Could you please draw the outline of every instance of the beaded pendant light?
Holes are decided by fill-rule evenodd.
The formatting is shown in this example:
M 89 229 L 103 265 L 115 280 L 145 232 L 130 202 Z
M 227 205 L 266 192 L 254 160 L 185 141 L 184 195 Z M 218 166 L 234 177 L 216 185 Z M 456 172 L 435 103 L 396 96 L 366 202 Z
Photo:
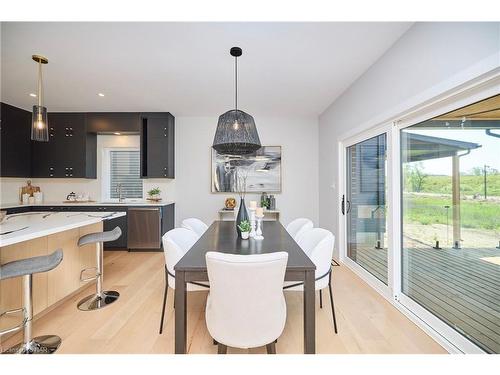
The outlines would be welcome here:
M 45 57 L 40 55 L 33 55 L 32 58 L 34 61 L 38 63 L 38 96 L 37 94 L 38 101 L 37 105 L 33 106 L 32 120 L 31 133 L 31 139 L 35 141 L 47 142 L 49 141 L 48 126 L 47 112 L 47 108 L 43 106 L 42 101 L 42 64 L 47 64 L 49 60 Z
M 242 49 L 238 47 L 232 47 L 230 51 L 231 56 L 235 57 L 235 108 L 226 112 L 219 117 L 218 123 L 212 147 L 221 154 L 234 155 L 240 155 L 249 154 L 254 152 L 261 148 L 261 144 L 255 124 L 254 118 L 245 112 L 238 109 L 237 62 L 237 58 L 242 55 Z

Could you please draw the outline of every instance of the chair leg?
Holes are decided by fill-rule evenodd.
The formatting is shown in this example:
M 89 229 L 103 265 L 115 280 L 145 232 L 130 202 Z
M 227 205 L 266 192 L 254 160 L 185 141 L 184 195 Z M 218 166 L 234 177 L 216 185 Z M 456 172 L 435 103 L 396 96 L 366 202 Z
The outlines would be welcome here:
M 167 299 L 168 285 L 168 275 L 166 267 L 165 268 L 165 285 L 164 294 L 162 311 L 161 318 L 159 333 L 160 334 L 162 334 L 163 329 L 164 317 Z
M 222 344 L 218 343 L 218 354 L 227 354 L 227 346 Z
M 266 345 L 267 353 L 268 354 L 276 354 L 276 347 L 275 342 L 271 343 Z
M 334 305 L 332 292 L 331 281 L 331 274 L 330 272 L 329 279 L 329 285 L 328 283 L 330 297 L 332 313 L 333 318 L 334 328 L 336 334 L 338 333 L 337 328 L 336 318 L 335 313 Z
M 58 348 L 62 341 L 60 337 L 53 335 L 45 335 L 32 338 L 33 308 L 33 274 L 27 274 L 22 277 L 23 287 L 23 295 L 24 323 L 23 341 L 12 347 L 4 351 L 0 349 L 0 353 L 5 354 L 53 354 Z
M 320 308 L 324 307 L 322 305 L 322 291 L 320 288 L 319 292 L 320 302 Z

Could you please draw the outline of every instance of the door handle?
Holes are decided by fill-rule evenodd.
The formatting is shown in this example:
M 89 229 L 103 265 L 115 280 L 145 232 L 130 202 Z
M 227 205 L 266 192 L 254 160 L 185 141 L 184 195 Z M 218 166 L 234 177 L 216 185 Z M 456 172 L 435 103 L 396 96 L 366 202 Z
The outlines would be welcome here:
M 159 213 L 160 209 L 158 208 L 135 208 L 131 207 L 127 210 L 132 211 L 158 211 Z
M 345 195 L 342 196 L 341 207 L 341 211 L 343 215 L 345 215 L 350 212 L 351 206 L 351 202 L 345 198 Z

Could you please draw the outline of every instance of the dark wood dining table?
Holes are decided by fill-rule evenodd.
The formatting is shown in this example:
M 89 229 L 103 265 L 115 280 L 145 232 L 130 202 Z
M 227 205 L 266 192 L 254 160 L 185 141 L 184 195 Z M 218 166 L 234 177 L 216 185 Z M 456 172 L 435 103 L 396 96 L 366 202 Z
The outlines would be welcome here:
M 263 222 L 263 240 L 256 240 L 252 238 L 244 240 L 238 237 L 234 221 L 214 221 L 208 229 L 174 267 L 175 273 L 175 354 L 181 354 L 186 353 L 187 337 L 187 295 L 186 282 L 208 282 L 205 254 L 209 251 L 214 251 L 232 254 L 260 254 L 284 251 L 288 253 L 288 261 L 285 276 L 285 281 L 295 281 L 304 283 L 303 293 L 304 347 L 304 354 L 315 354 L 315 265 L 293 239 L 279 221 L 269 221 Z

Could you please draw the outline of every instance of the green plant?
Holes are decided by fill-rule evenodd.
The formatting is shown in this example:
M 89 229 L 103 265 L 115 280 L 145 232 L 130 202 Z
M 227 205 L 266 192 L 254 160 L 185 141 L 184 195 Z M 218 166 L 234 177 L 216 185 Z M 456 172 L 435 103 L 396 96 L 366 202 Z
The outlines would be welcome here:
M 242 232 L 250 232 L 251 228 L 250 222 L 247 220 L 243 220 L 238 226 L 238 227 L 241 231 Z
M 161 192 L 160 188 L 158 187 L 152 189 L 147 192 L 149 196 L 159 195 Z
M 404 182 L 406 187 L 410 189 L 410 191 L 415 192 L 421 192 L 424 182 L 428 175 L 424 173 L 424 170 L 422 162 L 416 162 L 414 163 L 409 163 L 405 164 L 403 169 L 405 182 Z

